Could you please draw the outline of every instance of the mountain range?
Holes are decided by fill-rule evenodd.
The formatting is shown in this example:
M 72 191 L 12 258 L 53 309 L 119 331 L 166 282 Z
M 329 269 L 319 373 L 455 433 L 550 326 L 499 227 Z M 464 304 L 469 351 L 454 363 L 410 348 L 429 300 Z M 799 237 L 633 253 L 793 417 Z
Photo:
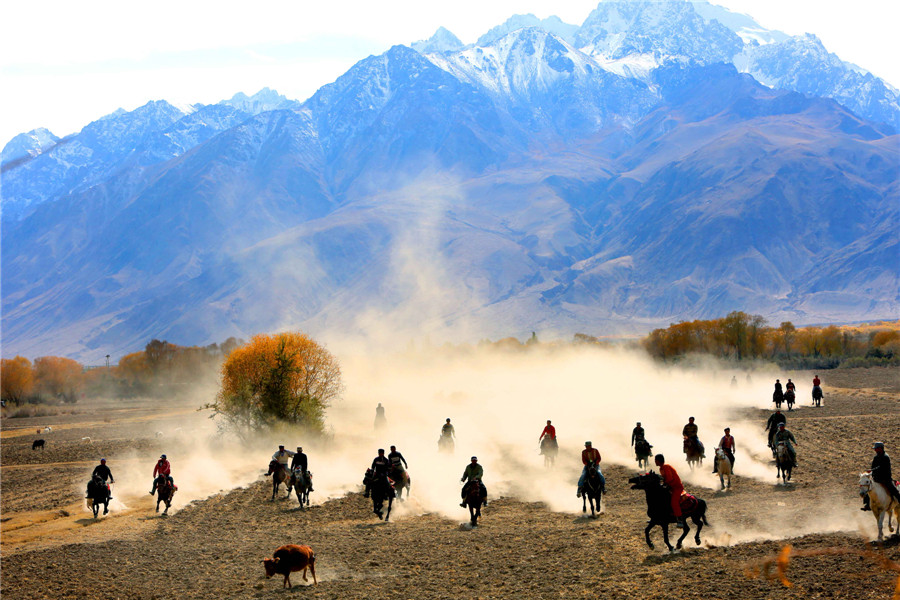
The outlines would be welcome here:
M 705 2 L 601 2 L 580 26 L 518 14 L 467 46 L 444 28 L 428 39 L 368 57 L 301 104 L 268 90 L 215 104 L 177 107 L 163 101 L 112 114 L 61 140 L 42 129 L 15 137 L 2 153 L 2 354 L 63 354 L 84 360 L 134 351 L 154 337 L 194 345 L 288 327 L 348 335 L 378 332 L 393 339 L 428 335 L 460 340 L 539 333 L 636 333 L 677 320 L 718 316 L 735 309 L 800 323 L 898 317 L 900 94 L 882 80 L 829 54 L 814 35 L 791 37 Z

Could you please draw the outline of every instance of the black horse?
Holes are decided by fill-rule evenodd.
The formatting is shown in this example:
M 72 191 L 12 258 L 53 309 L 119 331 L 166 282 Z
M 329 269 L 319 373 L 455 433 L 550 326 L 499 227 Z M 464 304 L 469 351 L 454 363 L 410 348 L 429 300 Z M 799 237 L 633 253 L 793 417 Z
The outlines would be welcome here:
M 544 456 L 544 466 L 551 469 L 554 465 L 559 451 L 558 441 L 546 434 L 541 440 L 540 445 L 540 454 Z
M 171 505 L 172 499 L 176 490 L 174 484 L 170 481 L 168 477 L 162 476 L 158 479 L 157 492 L 156 512 L 159 512 L 160 503 L 164 502 L 166 507 L 162 513 L 166 516 Z
M 111 493 L 108 485 L 99 475 L 93 475 L 91 480 L 87 485 L 87 492 L 86 496 L 88 501 L 88 507 L 92 509 L 94 518 L 98 518 L 99 509 L 101 504 L 104 506 L 103 514 L 105 515 L 109 513 L 108 505 L 111 497 Z
M 393 468 L 390 477 L 398 500 L 403 502 L 403 492 L 405 489 L 407 498 L 409 497 L 411 485 L 411 479 L 408 472 L 402 468 Z
M 470 514 L 470 522 L 473 527 L 477 526 L 477 520 L 481 515 L 481 506 L 486 505 L 487 493 L 486 488 L 480 480 L 472 480 L 465 484 L 463 490 L 463 505 L 468 507 Z
M 382 520 L 389 521 L 393 500 L 396 496 L 392 481 L 385 475 L 376 475 L 372 469 L 367 469 L 363 482 L 365 486 L 365 498 L 371 495 L 373 502 L 373 512 Z M 386 499 L 388 504 L 386 514 L 383 508 L 384 502 Z
M 782 404 L 784 400 L 784 395 L 781 389 L 776 389 L 773 393 L 773 401 L 776 405 L 776 409 L 780 410 Z
M 796 399 L 795 392 L 791 389 L 784 393 L 784 400 L 788 406 L 788 410 L 791 411 Z
M 586 512 L 588 502 L 590 503 L 591 511 L 591 518 L 595 517 L 595 510 L 600 513 L 602 496 L 605 490 L 604 482 L 595 464 L 592 460 L 588 465 L 586 476 L 584 481 L 582 497 L 583 503 L 583 512 Z
M 293 488 L 301 508 L 305 505 L 309 507 L 309 494 L 312 487 L 312 473 L 308 471 L 304 474 L 303 470 L 299 467 L 292 470 L 289 486 L 289 491 Z
M 823 393 L 820 386 L 813 386 L 812 391 L 812 397 L 814 406 L 819 407 L 821 406 L 821 402 L 823 397 Z
M 646 439 L 641 438 L 636 440 L 634 445 L 635 451 L 635 457 L 638 462 L 638 468 L 648 468 L 650 463 L 649 462 L 652 446 Z
M 650 538 L 650 531 L 657 525 L 663 529 L 664 541 L 670 552 L 674 549 L 669 541 L 668 526 L 676 521 L 671 508 L 671 493 L 662 484 L 661 476 L 651 471 L 629 479 L 633 489 L 639 489 L 645 491 L 649 520 L 645 533 L 646 542 L 651 549 L 655 548 Z M 707 503 L 699 498 L 695 498 L 696 504 L 692 507 L 682 503 L 683 521 L 683 532 L 676 543 L 676 548 L 682 548 L 682 542 L 691 530 L 686 520 L 690 518 L 697 527 L 697 531 L 694 538 L 697 545 L 701 544 L 700 533 L 704 525 L 709 525 L 706 519 Z

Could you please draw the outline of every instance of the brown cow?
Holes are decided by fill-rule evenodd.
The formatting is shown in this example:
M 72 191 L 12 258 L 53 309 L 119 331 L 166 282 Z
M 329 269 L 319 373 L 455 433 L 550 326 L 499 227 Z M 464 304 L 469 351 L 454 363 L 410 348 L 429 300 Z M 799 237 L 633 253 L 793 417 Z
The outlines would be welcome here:
M 291 588 L 290 573 L 302 570 L 303 581 L 308 581 L 306 574 L 307 568 L 311 571 L 315 584 L 317 585 L 315 569 L 315 553 L 309 546 L 290 544 L 282 546 L 275 550 L 273 558 L 264 559 L 263 562 L 266 573 L 266 578 L 270 578 L 277 573 L 284 575 L 284 582 L 283 587 Z

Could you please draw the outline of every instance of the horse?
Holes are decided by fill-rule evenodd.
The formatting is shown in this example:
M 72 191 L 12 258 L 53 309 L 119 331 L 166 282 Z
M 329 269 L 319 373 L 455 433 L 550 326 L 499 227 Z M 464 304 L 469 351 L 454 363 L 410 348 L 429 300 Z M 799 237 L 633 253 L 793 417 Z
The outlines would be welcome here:
M 784 400 L 784 393 L 780 390 L 776 389 L 773 393 L 773 401 L 776 405 L 776 409 L 780 410 L 782 404 Z
M 591 518 L 595 518 L 595 510 L 600 513 L 602 497 L 604 490 L 604 483 L 599 471 L 595 463 L 592 461 L 588 464 L 582 492 L 583 508 L 583 513 L 586 513 L 588 503 L 590 503 L 591 511 Z
M 780 441 L 776 443 L 775 452 L 776 455 L 775 459 L 777 468 L 776 478 L 781 477 L 783 484 L 790 480 L 793 466 L 793 460 L 788 449 L 786 442 Z
M 159 512 L 159 506 L 161 502 L 164 502 L 166 507 L 162 514 L 166 516 L 171 505 L 172 499 L 176 490 L 174 484 L 170 481 L 168 477 L 161 477 L 162 481 L 157 485 L 157 493 L 156 512 Z
M 645 490 L 649 521 L 645 531 L 645 539 L 650 549 L 655 549 L 650 537 L 650 532 L 655 526 L 659 526 L 663 529 L 664 541 L 670 552 L 675 550 L 669 541 L 668 530 L 668 524 L 676 522 L 671 507 L 671 494 L 663 485 L 659 475 L 651 471 L 645 474 L 641 474 L 629 479 L 632 489 Z M 696 544 L 701 545 L 700 533 L 704 525 L 710 526 L 706 519 L 707 504 L 704 500 L 685 494 L 682 498 L 681 504 L 683 516 L 683 533 L 676 543 L 676 548 L 682 548 L 682 542 L 691 530 L 687 522 L 688 517 L 698 527 L 694 539 Z
M 545 468 L 551 468 L 554 466 L 559 450 L 558 444 L 557 440 L 547 435 L 542 438 L 540 444 L 540 454 L 544 456 L 544 464 Z
M 728 483 L 727 488 L 731 489 L 732 477 L 732 463 L 725 451 L 721 448 L 716 448 L 716 455 L 715 459 L 716 463 L 716 468 L 720 478 L 721 490 L 727 489 L 724 479 L 728 477 Z
M 274 501 L 276 497 L 277 491 L 280 484 L 285 483 L 287 491 L 287 497 L 289 497 L 291 493 L 291 489 L 290 476 L 285 466 L 273 459 L 269 464 L 267 476 L 272 476 L 273 486 L 273 491 L 271 500 Z
M 406 469 L 394 468 L 391 473 L 391 480 L 398 500 L 403 501 L 403 491 L 405 488 L 407 498 L 409 497 L 411 484 L 411 479 Z
M 43 439 L 36 439 L 35 441 L 34 439 L 32 446 L 32 450 L 37 450 L 35 449 L 40 448 L 43 452 L 45 445 L 45 440 Z
M 689 468 L 693 471 L 695 467 L 699 465 L 702 466 L 702 459 L 703 457 L 698 438 L 692 438 L 684 437 L 683 448 Z
M 888 518 L 888 527 L 890 532 L 894 531 L 891 520 L 893 515 L 896 519 L 898 523 L 898 529 L 900 529 L 900 504 L 888 492 L 881 483 L 877 482 L 872 479 L 871 472 L 869 471 L 860 474 L 859 481 L 859 486 L 860 496 L 868 494 L 870 502 L 870 506 L 878 524 L 878 542 L 883 541 L 883 524 L 885 513 Z
M 312 486 L 312 473 L 307 471 L 305 477 L 302 468 L 298 467 L 292 470 L 290 482 L 288 484 L 288 493 L 293 488 L 301 508 L 305 505 L 309 506 L 309 493 Z
M 363 482 L 365 486 L 365 498 L 371 495 L 373 502 L 373 512 L 381 519 L 388 521 L 391 510 L 395 492 L 392 481 L 385 475 L 378 477 L 372 469 L 367 469 Z M 388 504 L 386 514 L 383 509 L 384 501 L 387 500 Z
M 821 406 L 821 402 L 823 398 L 823 394 L 822 390 L 820 386 L 817 385 L 812 387 L 812 396 L 813 404 L 816 408 Z
M 438 442 L 438 448 L 439 452 L 449 454 L 453 454 L 455 450 L 455 443 L 451 435 L 441 435 Z
M 789 411 L 792 411 L 792 408 L 795 402 L 795 398 L 796 398 L 794 390 L 790 389 L 784 393 L 784 401 L 787 403 Z
M 639 439 L 635 441 L 634 449 L 635 447 L 635 455 L 639 468 L 645 468 L 649 467 L 649 458 L 651 455 L 651 450 L 653 446 L 649 444 L 649 442 L 644 439 Z
M 481 507 L 486 504 L 486 488 L 483 487 L 483 483 L 479 480 L 473 480 L 466 483 L 464 489 L 464 499 L 463 504 L 468 507 L 470 514 L 470 523 L 472 527 L 477 527 L 477 518 L 481 517 Z
M 88 507 L 93 510 L 94 519 L 98 518 L 100 504 L 103 504 L 104 508 L 103 514 L 106 515 L 109 511 L 108 506 L 111 494 L 108 484 L 102 478 L 97 475 L 93 475 L 91 480 L 87 485 L 87 493 Z

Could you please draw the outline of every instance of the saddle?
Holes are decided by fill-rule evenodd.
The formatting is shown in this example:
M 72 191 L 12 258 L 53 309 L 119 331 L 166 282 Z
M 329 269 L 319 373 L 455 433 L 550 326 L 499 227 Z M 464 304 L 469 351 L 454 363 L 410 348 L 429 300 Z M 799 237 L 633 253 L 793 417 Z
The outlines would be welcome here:
M 683 492 L 680 498 L 680 504 L 681 510 L 683 514 L 688 514 L 693 512 L 697 508 L 699 503 L 697 498 L 693 495 L 686 492 Z

